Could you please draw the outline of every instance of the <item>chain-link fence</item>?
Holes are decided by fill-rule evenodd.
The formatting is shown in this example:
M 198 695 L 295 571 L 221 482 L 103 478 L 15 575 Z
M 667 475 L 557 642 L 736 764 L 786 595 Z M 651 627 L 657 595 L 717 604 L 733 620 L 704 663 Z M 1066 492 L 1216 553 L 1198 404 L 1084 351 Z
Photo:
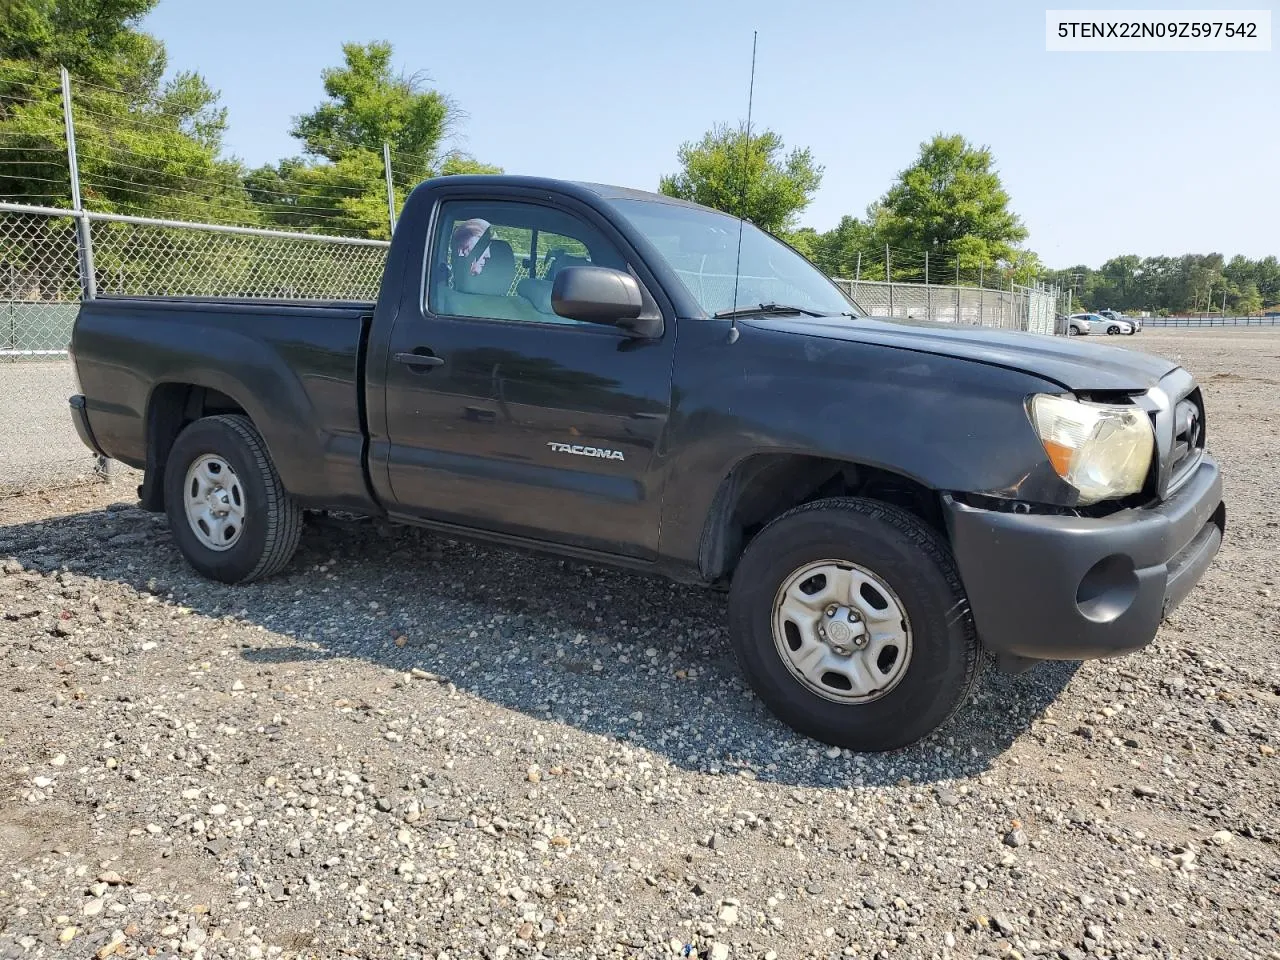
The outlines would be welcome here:
M 162 221 L 89 213 L 81 214 L 89 224 L 90 256 L 97 293 L 142 296 L 202 296 L 308 300 L 373 300 L 380 284 L 388 243 L 383 241 Z M 76 310 L 82 295 L 82 254 L 74 216 L 60 210 L 13 209 L 0 203 L 0 358 L 15 360 L 66 356 Z
M 836 283 L 863 309 L 873 315 L 956 323 L 961 325 L 991 327 L 1048 334 L 1055 333 L 1054 318 L 1058 294 L 1053 287 L 1012 285 L 1007 289 L 988 289 L 982 287 L 837 279 Z
M 132 296 L 192 296 L 334 300 L 371 300 L 376 297 L 385 263 L 387 242 L 381 241 L 145 220 L 90 216 L 94 273 L 98 293 Z
M 0 212 L 0 324 L 0 357 L 46 357 L 65 355 L 80 294 L 77 239 L 72 217 Z

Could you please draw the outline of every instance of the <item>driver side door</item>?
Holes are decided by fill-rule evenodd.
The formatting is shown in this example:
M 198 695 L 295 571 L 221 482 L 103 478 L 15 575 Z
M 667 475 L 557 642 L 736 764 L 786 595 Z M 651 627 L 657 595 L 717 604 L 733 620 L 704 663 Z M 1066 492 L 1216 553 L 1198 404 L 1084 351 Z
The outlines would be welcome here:
M 670 411 L 674 326 L 668 316 L 661 337 L 639 340 L 614 327 L 567 320 L 549 311 L 549 277 L 558 262 L 583 262 L 626 269 L 629 261 L 604 219 L 545 199 L 451 199 L 440 205 L 429 245 L 426 293 L 416 311 L 400 311 L 391 332 L 390 355 L 409 357 L 389 364 L 386 382 L 389 481 L 400 516 L 482 528 L 495 533 L 645 559 L 657 556 L 661 492 L 658 452 Z M 488 248 L 460 258 L 450 244 L 476 222 L 486 223 Z M 428 366 L 411 362 L 414 357 L 431 358 Z M 454 285 L 462 269 L 467 279 Z

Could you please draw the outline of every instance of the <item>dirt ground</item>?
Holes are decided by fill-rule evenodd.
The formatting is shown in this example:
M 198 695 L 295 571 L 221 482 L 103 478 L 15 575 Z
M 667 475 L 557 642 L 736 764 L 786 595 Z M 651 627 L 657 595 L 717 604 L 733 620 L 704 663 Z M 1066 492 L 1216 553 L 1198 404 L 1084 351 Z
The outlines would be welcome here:
M 1117 661 L 1044 665 L 1017 677 L 989 673 L 949 727 L 909 751 L 869 757 L 828 750 L 781 727 L 744 688 L 725 642 L 723 598 L 646 578 L 359 523 L 309 528 L 293 566 L 267 583 L 231 589 L 192 576 L 173 547 L 164 519 L 135 510 L 131 480 L 0 499 L 0 957 L 675 957 L 875 957 L 1280 958 L 1280 328 L 1242 330 L 1148 331 L 1109 345 L 1163 354 L 1187 366 L 1205 387 L 1209 446 L 1224 468 L 1229 523 L 1220 558 L 1147 650 Z

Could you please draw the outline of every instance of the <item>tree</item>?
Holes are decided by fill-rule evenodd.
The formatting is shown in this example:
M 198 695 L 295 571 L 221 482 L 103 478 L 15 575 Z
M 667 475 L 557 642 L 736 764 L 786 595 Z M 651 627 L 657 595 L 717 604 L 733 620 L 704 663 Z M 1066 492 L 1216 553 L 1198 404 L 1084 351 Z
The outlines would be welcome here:
M 661 177 L 659 188 L 663 194 L 703 204 L 746 219 L 762 229 L 774 233 L 783 233 L 793 229 L 800 214 L 809 204 L 821 183 L 824 168 L 815 163 L 809 149 L 794 149 L 785 155 L 781 136 L 769 130 L 748 136 L 745 129 L 720 125 L 708 131 L 698 143 L 686 142 L 677 149 L 681 172 Z
M 267 209 L 274 223 L 295 229 L 352 232 L 383 239 L 388 237 L 383 143 L 391 147 L 393 180 L 398 205 L 418 183 L 433 176 L 466 173 L 498 173 L 502 171 L 443 145 L 461 117 L 458 107 L 443 94 L 426 86 L 423 74 L 396 74 L 392 66 L 393 45 L 378 41 L 370 44 L 344 43 L 342 66 L 325 69 L 322 74 L 327 100 L 312 111 L 296 118 L 290 134 L 302 142 L 305 155 L 253 170 L 245 180 L 251 195 Z
M 71 74 L 81 190 L 85 205 L 93 210 L 169 218 L 254 224 L 260 222 L 241 183 L 241 165 L 220 157 L 226 116 L 216 94 L 197 73 L 179 72 L 166 82 L 167 59 L 163 44 L 137 29 L 141 18 L 155 6 L 156 0 L 8 0 L 0 25 L 0 196 L 46 206 L 69 208 L 71 196 L 58 68 L 64 64 Z M 157 231 L 149 234 L 150 248 L 141 252 L 121 242 L 125 234 L 111 225 L 96 232 L 96 263 L 100 272 L 136 272 L 161 263 L 181 260 L 185 253 L 167 248 L 173 236 Z M 32 263 L 47 240 L 33 233 L 24 244 L 12 242 L 0 250 L 0 260 L 18 264 Z M 56 222 L 40 219 L 36 231 L 58 230 Z
M 879 238 L 893 247 L 928 253 L 937 262 L 957 262 L 965 270 L 1011 263 L 1016 259 L 1016 248 L 1028 235 L 1019 218 L 1009 210 L 1009 197 L 995 171 L 990 149 L 972 147 L 961 135 L 938 135 L 922 145 L 919 159 L 902 173 L 874 210 L 872 225 Z

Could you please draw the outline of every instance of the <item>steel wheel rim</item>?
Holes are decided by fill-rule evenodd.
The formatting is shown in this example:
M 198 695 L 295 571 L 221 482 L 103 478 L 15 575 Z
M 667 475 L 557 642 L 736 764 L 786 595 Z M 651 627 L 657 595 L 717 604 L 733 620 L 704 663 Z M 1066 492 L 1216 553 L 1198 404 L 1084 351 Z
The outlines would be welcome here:
M 190 529 L 202 545 L 214 551 L 223 551 L 233 548 L 242 536 L 245 519 L 245 500 L 242 485 L 234 470 L 223 457 L 207 453 L 193 461 L 186 474 L 184 489 L 184 501 L 185 513 Z
M 812 692 L 828 700 L 844 704 L 866 704 L 886 696 L 900 681 L 910 667 L 912 648 L 911 624 L 900 599 L 884 580 L 866 568 L 844 560 L 820 560 L 803 565 L 785 578 L 775 595 L 771 625 L 776 651 L 794 678 Z

